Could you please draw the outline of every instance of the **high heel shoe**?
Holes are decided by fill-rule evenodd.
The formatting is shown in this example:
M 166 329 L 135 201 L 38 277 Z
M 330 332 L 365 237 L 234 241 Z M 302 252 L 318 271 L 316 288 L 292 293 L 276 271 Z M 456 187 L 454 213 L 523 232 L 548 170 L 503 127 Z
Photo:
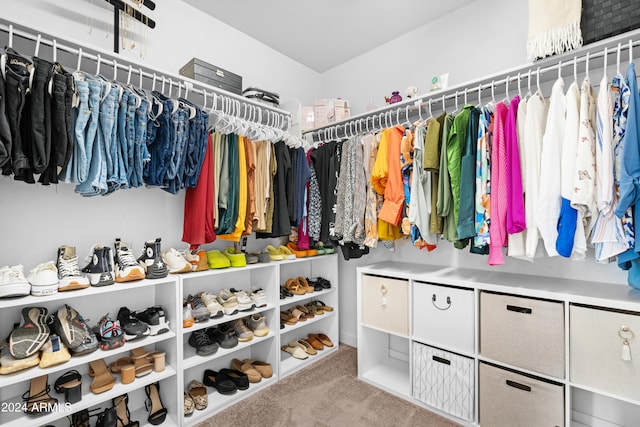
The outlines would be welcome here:
M 25 402 L 26 407 L 25 412 L 29 415 L 38 415 L 36 414 L 51 412 L 58 401 L 57 399 L 52 397 L 49 395 L 50 387 L 48 383 L 48 375 L 44 375 L 39 377 L 31 379 L 29 390 L 22 395 L 22 398 Z
M 82 383 L 81 381 L 82 377 L 77 370 L 72 370 L 65 373 L 55 381 L 54 386 L 55 391 L 59 393 L 64 393 L 66 403 L 73 404 L 79 402 L 82 397 L 81 387 Z
M 163 406 L 160 395 L 160 386 L 158 382 L 144 386 L 147 399 L 145 402 L 145 408 L 149 411 L 148 422 L 153 425 L 159 425 L 165 421 L 167 413 L 167 409 Z
M 128 394 L 124 394 L 113 399 L 112 404 L 116 411 L 117 421 L 117 427 L 139 427 L 139 421 L 132 421 L 130 418 L 130 412 L 128 406 Z

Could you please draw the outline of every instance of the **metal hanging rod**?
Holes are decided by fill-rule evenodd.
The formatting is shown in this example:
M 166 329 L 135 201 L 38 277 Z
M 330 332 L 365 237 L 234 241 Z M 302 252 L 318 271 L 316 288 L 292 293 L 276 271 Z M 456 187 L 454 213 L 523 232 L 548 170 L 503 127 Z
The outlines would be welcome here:
M 98 72 L 102 63 L 114 69 L 114 81 L 117 76 L 117 70 L 127 71 L 128 75 L 137 74 L 141 83 L 144 77 L 161 84 L 164 90 L 165 84 L 169 84 L 170 90 L 174 86 L 185 91 L 185 93 L 193 93 L 201 95 L 206 103 L 207 98 L 215 100 L 212 108 L 218 109 L 219 104 L 221 108 L 233 104 L 237 104 L 232 106 L 236 112 L 241 110 L 242 106 L 250 106 L 258 110 L 256 115 L 261 123 L 263 116 L 274 127 L 287 130 L 291 122 L 291 113 L 287 111 L 258 102 L 186 77 L 160 70 L 152 70 L 147 66 L 133 59 L 121 57 L 100 48 L 77 42 L 73 43 L 77 48 L 64 44 L 68 42 L 62 37 L 55 37 L 49 34 L 50 39 L 43 37 L 41 33 L 31 32 L 25 29 L 15 29 L 13 23 L 0 18 L 0 31 L 8 34 L 8 47 L 13 47 L 13 38 L 17 36 L 27 40 L 36 42 L 37 48 L 40 44 L 53 47 L 54 62 L 58 50 L 78 56 L 78 69 L 83 58 L 95 61 Z M 63 39 L 63 43 L 58 42 Z
M 465 104 L 469 95 L 474 94 L 480 99 L 482 95 L 482 90 L 492 89 L 492 98 L 496 87 L 503 86 L 508 94 L 509 84 L 526 79 L 529 86 L 532 78 L 536 78 L 536 86 L 539 86 L 541 77 L 546 73 L 552 77 L 561 76 L 564 69 L 571 68 L 573 75 L 577 75 L 578 64 L 585 64 L 584 69 L 588 70 L 589 63 L 594 59 L 603 58 L 605 67 L 607 63 L 605 56 L 616 55 L 618 66 L 621 60 L 626 62 L 628 58 L 621 58 L 621 52 L 628 51 L 630 62 L 632 58 L 632 49 L 640 44 L 640 31 L 635 31 L 593 44 L 577 51 L 569 52 L 542 60 L 536 63 L 518 67 L 457 85 L 447 89 L 429 93 L 370 111 L 356 115 L 344 120 L 302 132 L 310 141 L 336 138 L 340 136 L 349 137 L 360 131 L 376 131 L 394 124 L 399 125 L 410 119 L 411 113 L 427 106 L 430 110 L 440 106 L 444 112 L 447 100 L 455 100 L 457 105 L 459 97 L 464 96 Z M 552 79 L 548 78 L 542 82 L 547 82 Z M 608 62 L 609 66 L 615 62 Z

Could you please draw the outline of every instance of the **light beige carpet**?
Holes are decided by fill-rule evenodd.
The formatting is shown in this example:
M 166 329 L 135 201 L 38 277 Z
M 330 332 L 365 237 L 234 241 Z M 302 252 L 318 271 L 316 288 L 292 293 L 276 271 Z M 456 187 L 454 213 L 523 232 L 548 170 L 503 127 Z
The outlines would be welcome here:
M 278 426 L 351 426 L 415 426 L 446 427 L 459 426 L 457 424 L 357 379 L 357 356 L 356 349 L 342 344 L 338 352 L 296 373 L 261 391 L 199 424 L 198 427 L 222 426 L 227 427 L 261 426 L 265 427 Z

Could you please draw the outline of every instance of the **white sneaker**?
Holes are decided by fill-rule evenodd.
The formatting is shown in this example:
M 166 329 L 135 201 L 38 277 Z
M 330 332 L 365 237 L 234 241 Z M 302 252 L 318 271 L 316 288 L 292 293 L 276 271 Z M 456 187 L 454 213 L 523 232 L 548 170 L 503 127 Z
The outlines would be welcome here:
M 122 241 L 117 237 L 114 244 L 115 254 L 114 258 L 115 276 L 115 281 L 119 283 L 145 279 L 145 272 L 142 266 L 139 264 L 134 256 L 130 245 Z
M 55 294 L 58 292 L 58 270 L 52 260 L 38 265 L 28 273 L 27 279 L 31 285 L 31 294 L 35 296 L 43 296 Z
M 251 291 L 250 297 L 254 305 L 258 308 L 266 306 L 267 302 L 266 292 L 262 289 L 258 289 L 256 290 Z
M 84 275 L 80 271 L 75 247 L 63 245 L 59 247 L 58 252 L 57 264 L 58 274 L 58 291 L 65 291 L 88 288 L 90 285 L 89 279 Z
M 172 248 L 162 250 L 162 258 L 164 262 L 167 266 L 169 273 L 184 273 L 192 271 L 192 265 L 184 257 L 180 252 Z
M 13 297 L 30 295 L 31 287 L 24 275 L 22 265 L 11 266 L 4 266 L 0 268 L 0 297 Z
M 192 267 L 192 271 L 205 271 L 209 269 L 209 267 L 205 250 L 191 250 L 187 247 L 182 253 L 185 259 L 190 263 Z
M 239 290 L 232 288 L 229 290 L 236 296 L 238 304 L 238 311 L 247 311 L 253 309 L 255 306 L 252 300 L 249 296 L 245 290 Z
M 198 294 L 201 299 L 209 311 L 211 318 L 218 318 L 224 316 L 224 310 L 223 306 L 219 303 L 216 295 L 208 292 L 202 292 Z

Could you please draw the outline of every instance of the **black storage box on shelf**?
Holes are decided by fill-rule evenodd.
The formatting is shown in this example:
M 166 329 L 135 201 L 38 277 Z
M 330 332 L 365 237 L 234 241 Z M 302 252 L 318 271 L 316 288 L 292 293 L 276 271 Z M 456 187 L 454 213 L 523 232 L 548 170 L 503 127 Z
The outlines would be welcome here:
M 242 76 L 238 75 L 216 66 L 203 61 L 197 58 L 193 58 L 186 64 L 179 69 L 179 74 L 225 90 L 240 95 L 242 94 Z
M 611 37 L 629 31 L 640 28 L 640 7 L 638 7 L 638 0 L 583 0 L 582 10 L 581 25 L 583 40 L 585 45 Z

